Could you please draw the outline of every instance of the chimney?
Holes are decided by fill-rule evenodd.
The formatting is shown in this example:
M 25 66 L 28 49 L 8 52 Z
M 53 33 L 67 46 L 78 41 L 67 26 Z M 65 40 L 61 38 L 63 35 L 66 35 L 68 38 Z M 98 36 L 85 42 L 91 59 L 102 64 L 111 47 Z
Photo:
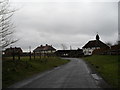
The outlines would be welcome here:
M 42 47 L 44 45 L 39 46 Z

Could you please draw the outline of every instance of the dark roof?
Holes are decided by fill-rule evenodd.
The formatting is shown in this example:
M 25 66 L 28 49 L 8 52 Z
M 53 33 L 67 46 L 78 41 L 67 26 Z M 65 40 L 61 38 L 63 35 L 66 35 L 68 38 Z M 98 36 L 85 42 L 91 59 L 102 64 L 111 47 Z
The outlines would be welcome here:
M 51 46 L 44 46 L 43 50 L 57 50 Z
M 15 52 L 18 51 L 22 52 L 22 49 L 19 47 L 14 47 L 16 48 L 9 47 L 11 48 L 8 48 L 4 51 L 7 52 L 12 52 L 14 49 Z
M 59 50 L 55 52 L 58 53 L 64 53 L 77 52 L 83 52 L 83 50 L 81 49 L 77 49 L 79 50 Z
M 56 55 L 62 57 L 81 57 L 79 56 L 83 55 L 83 50 L 81 49 L 77 49 L 79 50 L 59 50 L 55 52 Z
M 33 50 L 33 52 L 43 51 L 52 50 L 56 50 L 56 49 L 49 45 L 43 46 L 42 45 Z
M 89 41 L 85 46 L 82 47 L 84 48 L 88 48 L 97 47 L 104 48 L 108 48 L 110 47 L 106 45 L 106 44 L 99 40 L 91 40 L 93 41 Z

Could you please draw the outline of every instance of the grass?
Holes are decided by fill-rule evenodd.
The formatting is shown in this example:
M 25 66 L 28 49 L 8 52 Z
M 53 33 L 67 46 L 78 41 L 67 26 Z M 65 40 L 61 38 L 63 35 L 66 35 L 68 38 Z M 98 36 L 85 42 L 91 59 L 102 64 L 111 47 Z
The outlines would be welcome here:
M 118 72 L 118 66 L 120 63 L 120 61 L 117 59 L 120 58 L 120 56 L 114 55 L 94 55 L 89 57 L 84 57 L 83 59 L 85 60 L 93 66 L 100 75 L 104 78 L 107 83 L 108 81 L 108 84 L 112 86 L 114 88 L 120 88 L 119 84 L 120 85 L 119 79 L 120 81 L 120 75 L 118 75 L 119 73 L 118 74 L 119 70 Z
M 40 72 L 44 72 L 45 71 L 53 68 L 66 63 L 70 61 L 68 60 L 64 60 L 60 58 L 56 57 L 43 58 L 42 56 L 41 60 L 38 56 L 34 61 L 33 57 L 32 60 L 29 60 L 29 57 L 22 57 L 21 60 L 17 60 L 13 61 L 11 57 L 6 57 L 8 58 L 3 58 L 2 71 L 3 71 L 2 74 L 2 82 L 3 88 L 5 88 L 19 81 L 29 77 Z

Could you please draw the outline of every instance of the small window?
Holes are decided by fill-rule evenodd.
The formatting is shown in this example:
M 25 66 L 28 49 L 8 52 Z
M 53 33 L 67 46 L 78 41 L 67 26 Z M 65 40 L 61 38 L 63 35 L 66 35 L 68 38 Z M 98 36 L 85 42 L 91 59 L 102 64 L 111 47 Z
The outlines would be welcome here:
M 91 51 L 88 52 L 91 53 Z

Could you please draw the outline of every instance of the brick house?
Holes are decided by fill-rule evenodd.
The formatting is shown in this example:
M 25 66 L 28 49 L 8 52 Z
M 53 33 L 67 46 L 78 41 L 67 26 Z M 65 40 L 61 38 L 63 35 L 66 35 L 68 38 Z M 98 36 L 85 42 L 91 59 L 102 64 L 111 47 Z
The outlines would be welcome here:
M 4 52 L 5 56 L 12 56 L 14 54 L 22 54 L 23 52 L 21 48 L 19 47 L 13 47 L 15 48 L 9 47 L 11 48 L 7 48 Z
M 115 55 L 120 55 L 120 44 L 116 45 L 111 46 L 110 51 L 109 50 L 110 54 Z
M 97 54 L 108 55 L 120 55 L 120 44 L 116 45 L 111 46 L 109 49 L 107 49 L 103 48 L 94 50 L 93 53 L 93 54 Z

